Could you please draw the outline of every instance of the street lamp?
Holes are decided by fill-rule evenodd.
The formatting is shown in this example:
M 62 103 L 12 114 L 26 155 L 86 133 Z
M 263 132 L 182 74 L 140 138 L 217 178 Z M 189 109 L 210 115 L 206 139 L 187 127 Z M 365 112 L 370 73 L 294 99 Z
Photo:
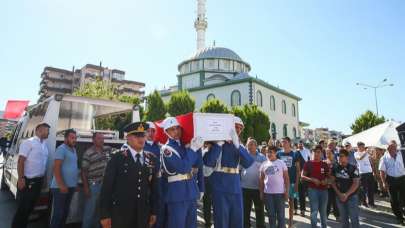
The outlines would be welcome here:
M 375 101 L 377 116 L 379 116 L 378 106 L 377 97 L 377 89 L 389 86 L 394 86 L 394 84 L 393 83 L 389 84 L 386 83 L 388 79 L 386 77 L 385 79 L 380 82 L 380 83 L 375 86 L 363 83 L 356 83 L 357 86 L 363 86 L 364 89 L 370 88 L 374 89 L 374 93 Z

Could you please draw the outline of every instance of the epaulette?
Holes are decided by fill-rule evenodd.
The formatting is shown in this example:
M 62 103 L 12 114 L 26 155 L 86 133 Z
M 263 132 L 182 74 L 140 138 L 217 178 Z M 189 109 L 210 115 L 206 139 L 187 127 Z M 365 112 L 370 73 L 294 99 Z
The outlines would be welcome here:
M 113 155 L 117 155 L 121 154 L 125 156 L 127 156 L 127 155 L 129 148 L 125 143 L 120 149 L 113 149 L 112 153 Z
M 129 146 L 127 144 L 123 144 L 120 149 L 121 151 L 125 151 L 129 149 Z
M 157 159 L 156 155 L 151 152 L 145 151 L 144 152 L 145 158 L 145 162 L 148 167 L 150 168 L 154 168 L 156 164 L 157 160 Z
M 172 150 L 169 149 L 167 145 L 163 145 L 161 148 L 161 152 L 163 152 L 162 154 L 166 157 L 171 157 L 172 155 Z
M 145 156 L 148 157 L 152 157 L 156 159 L 158 157 L 153 153 L 148 151 L 144 151 Z
M 121 150 L 122 149 L 113 148 L 111 152 L 111 154 L 116 155 L 114 154 L 118 154 Z

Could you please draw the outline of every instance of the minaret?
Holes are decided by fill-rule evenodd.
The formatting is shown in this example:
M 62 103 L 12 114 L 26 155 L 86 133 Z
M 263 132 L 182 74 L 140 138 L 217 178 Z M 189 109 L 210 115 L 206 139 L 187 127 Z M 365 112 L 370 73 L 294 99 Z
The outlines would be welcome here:
M 197 18 L 195 21 L 194 26 L 196 30 L 197 34 L 197 50 L 199 50 L 205 48 L 205 33 L 207 26 L 208 23 L 207 22 L 205 14 L 206 13 L 206 9 L 205 4 L 206 6 L 206 0 L 197 0 L 198 5 L 197 14 Z

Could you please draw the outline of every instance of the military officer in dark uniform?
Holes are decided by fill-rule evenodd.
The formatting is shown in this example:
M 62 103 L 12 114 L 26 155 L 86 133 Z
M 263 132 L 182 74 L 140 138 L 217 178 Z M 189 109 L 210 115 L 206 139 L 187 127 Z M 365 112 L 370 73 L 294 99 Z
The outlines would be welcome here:
M 101 223 L 104 228 L 143 228 L 151 226 L 156 222 L 156 218 L 158 207 L 159 197 L 158 173 L 159 169 L 156 165 L 159 159 L 151 152 L 144 151 L 145 139 L 145 132 L 148 127 L 147 123 L 137 122 L 128 125 L 123 129 L 127 134 L 127 143 L 122 146 L 120 150 L 113 155 L 107 166 L 100 195 L 100 209 Z

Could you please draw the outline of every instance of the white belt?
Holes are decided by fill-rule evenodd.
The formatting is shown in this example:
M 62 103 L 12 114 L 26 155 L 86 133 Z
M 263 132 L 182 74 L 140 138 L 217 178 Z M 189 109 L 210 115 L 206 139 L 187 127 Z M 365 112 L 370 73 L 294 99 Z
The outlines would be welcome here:
M 231 174 L 239 174 L 239 170 L 238 168 L 226 167 L 219 167 L 215 168 L 215 171 L 218 172 L 226 173 Z
M 179 174 L 171 176 L 168 176 L 168 182 L 170 183 L 178 181 L 183 181 L 192 179 L 192 175 L 191 173 L 189 174 Z

